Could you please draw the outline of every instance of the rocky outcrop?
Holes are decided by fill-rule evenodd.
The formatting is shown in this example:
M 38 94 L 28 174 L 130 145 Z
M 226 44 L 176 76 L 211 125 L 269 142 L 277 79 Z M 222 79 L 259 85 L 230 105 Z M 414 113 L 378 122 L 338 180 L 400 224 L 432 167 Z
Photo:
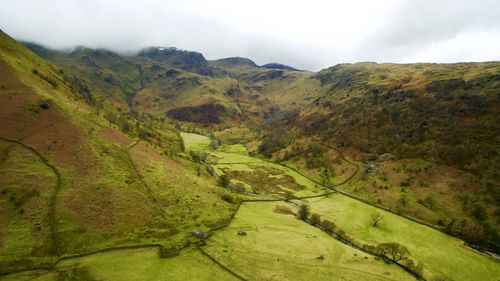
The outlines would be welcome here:
M 273 69 L 288 70 L 295 71 L 299 71 L 299 70 L 289 66 L 283 64 L 275 63 L 269 63 L 261 66 L 262 68 Z

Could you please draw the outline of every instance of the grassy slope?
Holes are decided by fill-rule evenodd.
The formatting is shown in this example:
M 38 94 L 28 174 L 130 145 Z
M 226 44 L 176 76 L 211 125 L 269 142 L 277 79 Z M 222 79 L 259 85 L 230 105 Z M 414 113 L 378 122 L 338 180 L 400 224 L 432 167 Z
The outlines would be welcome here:
M 296 219 L 293 215 L 281 214 L 273 212 L 274 205 L 282 203 L 243 203 L 229 227 L 217 232 L 207 240 L 207 245 L 203 247 L 209 254 L 234 271 L 250 280 L 324 280 L 328 279 L 345 280 L 415 280 L 410 275 L 393 265 L 388 265 L 383 262 L 343 244 L 325 234 L 321 231 Z M 237 235 L 238 231 L 244 231 L 247 235 Z M 325 259 L 318 259 L 322 254 Z
M 50 272 L 41 271 L 24 273 L 1 277 L 0 280 L 8 281 L 13 280 L 35 280 L 39 281 L 52 280 L 84 280 L 88 281 L 97 280 L 170 280 L 235 280 L 237 279 L 225 271 L 195 249 L 188 248 L 182 251 L 179 256 L 165 259 L 159 259 L 157 255 L 157 249 L 143 249 L 123 250 L 97 254 L 81 258 L 72 259 L 62 262 L 57 266 L 56 271 Z
M 327 198 L 313 199 L 308 200 L 312 208 L 312 212 L 320 214 L 324 219 L 328 219 L 334 222 L 343 230 L 357 241 L 371 245 L 386 242 L 396 242 L 405 246 L 410 250 L 410 256 L 424 265 L 424 276 L 428 278 L 438 276 L 444 276 L 452 280 L 496 280 L 500 273 L 499 263 L 486 256 L 464 246 L 462 241 L 453 238 L 445 234 L 390 213 L 381 211 L 384 217 L 381 223 L 376 227 L 371 226 L 371 215 L 378 210 L 369 205 L 335 193 Z
M 18 145 L 6 142 L 0 140 L 0 184 L 1 188 L 0 203 L 2 207 L 0 214 L 2 229 L 0 233 L 0 264 L 4 265 L 12 262 L 13 252 L 18 256 L 34 256 L 35 260 L 43 260 L 44 253 L 52 247 L 51 230 L 48 219 L 49 215 L 49 202 L 56 184 L 55 174 L 32 152 Z M 39 182 L 46 183 L 43 187 L 39 187 Z
M 158 136 L 149 143 L 138 145 L 128 152 L 128 146 L 133 143 L 133 137 L 122 133 L 71 92 L 65 75 L 2 33 L 0 39 L 0 62 L 2 118 L 1 131 L 3 137 L 19 141 L 36 149 L 61 175 L 61 184 L 56 195 L 50 173 L 44 182 L 43 178 L 32 187 L 41 194 L 25 202 L 26 208 L 24 215 L 18 207 L 12 209 L 7 193 L 23 194 L 22 182 L 40 168 L 40 161 L 33 161 L 22 166 L 23 162 L 11 161 L 26 152 L 15 147 L 9 148 L 7 159 L 1 169 L 5 172 L 16 169 L 19 180 L 2 189 L 2 210 L 6 210 L 13 221 L 27 221 L 12 228 L 11 220 L 2 220 L 0 251 L 2 258 L 2 270 L 26 268 L 54 260 L 56 254 L 55 243 L 38 238 L 47 231 L 43 226 L 40 233 L 34 225 L 44 223 L 47 206 L 40 206 L 40 213 L 33 216 L 31 208 L 48 196 L 44 192 L 48 191 L 54 200 L 53 215 L 53 227 L 59 252 L 63 255 L 91 251 L 112 246 L 132 245 L 148 243 L 161 243 L 181 245 L 190 237 L 190 230 L 199 226 L 208 229 L 230 214 L 231 207 L 219 197 L 217 185 L 205 172 L 197 176 L 195 164 L 179 161 L 166 156 L 180 152 L 180 137 L 172 127 L 157 124 L 147 121 L 136 121 L 136 127 L 148 126 Z M 190 213 L 193 217 L 177 216 L 174 221 L 168 216 L 174 216 L 176 211 Z M 48 100 L 49 105 L 47 109 L 40 107 L 42 100 Z M 191 211 L 193 204 L 199 207 L 199 216 Z M 11 238 L 10 231 L 16 231 L 16 239 Z M 6 251 L 13 248 L 22 249 L 22 251 Z M 43 245 L 33 245 L 33 241 L 37 241 Z M 57 83 L 54 87 L 47 80 Z M 32 72 L 36 67 L 38 74 Z
M 185 150 L 188 151 L 208 151 L 210 148 L 210 138 L 202 135 L 191 133 L 180 132 L 182 138 L 183 138 Z
M 500 66 L 498 62 L 480 63 L 432 64 L 385 64 L 361 63 L 340 65 L 326 69 L 301 81 L 303 86 L 315 84 L 314 98 L 306 105 L 300 107 L 300 114 L 294 119 L 282 114 L 269 119 L 263 128 L 276 136 L 287 135 L 288 140 L 281 149 L 272 154 L 274 159 L 286 160 L 307 170 L 319 179 L 327 166 L 336 176 L 330 179 L 332 183 L 343 182 L 352 167 L 343 161 L 338 162 L 332 150 L 323 146 L 323 153 L 313 155 L 307 151 L 311 142 L 337 147 L 349 158 L 360 164 L 362 173 L 364 164 L 371 164 L 370 155 L 389 153 L 396 155 L 396 161 L 382 163 L 363 180 L 344 186 L 350 191 L 391 208 L 420 218 L 434 224 L 466 221 L 469 228 L 477 228 L 484 244 L 499 245 L 498 210 L 500 195 L 498 191 L 498 149 L 500 129 L 495 119 L 500 109 L 498 101 L 498 75 Z M 436 168 L 432 171 L 409 172 L 399 167 L 406 164 L 419 166 L 418 162 L 428 162 Z M 281 104 L 282 108 L 291 109 L 293 100 L 300 100 L 298 93 L 291 92 L 289 99 L 274 98 L 271 91 L 269 98 Z M 452 231 L 472 242 L 478 242 L 469 231 L 457 229 Z M 425 202 L 433 199 L 436 203 L 434 207 Z
M 139 113 L 145 113 L 163 117 L 166 111 L 174 108 L 188 106 L 196 106 L 208 103 L 215 103 L 223 107 L 218 113 L 225 123 L 234 125 L 240 122 L 255 123 L 262 120 L 263 112 L 269 108 L 268 101 L 244 82 L 236 80 L 230 77 L 209 77 L 177 69 L 173 66 L 164 61 L 158 61 L 136 56 L 122 56 L 107 50 L 97 49 L 79 48 L 69 53 L 46 49 L 40 45 L 25 43 L 31 48 L 52 63 L 60 67 L 69 74 L 80 78 L 83 84 L 87 85 L 99 105 L 110 111 L 126 112 L 133 110 Z
M 320 80 L 326 92 L 304 115 L 310 116 L 302 119 L 310 133 L 317 134 L 329 140 L 349 146 L 353 146 L 365 152 L 379 153 L 390 152 L 406 157 L 420 156 L 471 171 L 486 170 L 481 173 L 485 178 L 495 162 L 487 162 L 484 155 L 495 149 L 495 144 L 498 140 L 494 133 L 498 131 L 494 116 L 499 112 L 497 96 L 499 62 L 468 64 L 415 64 L 411 65 L 361 63 L 350 65 L 340 65 L 319 72 L 315 77 Z M 315 124 L 320 118 L 326 118 L 319 124 Z M 393 135 L 392 139 L 386 138 L 388 134 Z M 458 147 L 461 151 L 453 151 Z

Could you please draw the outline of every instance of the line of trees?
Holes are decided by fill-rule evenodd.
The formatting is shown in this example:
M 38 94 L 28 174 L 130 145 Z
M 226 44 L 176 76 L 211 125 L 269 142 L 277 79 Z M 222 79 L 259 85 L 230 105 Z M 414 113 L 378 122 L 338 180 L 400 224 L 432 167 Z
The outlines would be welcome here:
M 423 272 L 423 264 L 416 262 L 409 257 L 410 253 L 408 249 L 404 246 L 394 242 L 386 242 L 375 245 L 362 244 L 362 246 L 358 246 L 355 240 L 344 231 L 336 226 L 335 222 L 325 219 L 321 219 L 320 214 L 312 213 L 308 204 L 302 204 L 299 208 L 297 215 L 297 218 L 305 222 L 321 229 L 325 232 L 354 247 L 376 256 L 381 257 L 388 261 L 396 263 L 404 268 L 408 271 L 417 276 L 422 276 Z M 371 215 L 371 224 L 374 228 L 382 221 L 383 215 L 377 211 Z

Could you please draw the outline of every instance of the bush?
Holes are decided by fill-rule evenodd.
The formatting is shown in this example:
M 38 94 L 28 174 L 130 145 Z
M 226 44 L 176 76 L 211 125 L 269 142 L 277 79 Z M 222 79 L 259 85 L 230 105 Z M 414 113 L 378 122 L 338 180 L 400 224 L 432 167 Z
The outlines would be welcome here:
M 299 210 L 297 214 L 297 218 L 301 220 L 306 221 L 309 215 L 310 209 L 309 205 L 305 204 L 302 204 L 299 208 Z
M 236 199 L 230 194 L 223 192 L 221 192 L 220 195 L 221 199 L 222 199 L 227 202 L 230 203 L 236 203 L 237 201 L 237 199 Z
M 326 219 L 323 219 L 320 224 L 326 232 L 331 233 L 329 234 L 335 233 L 336 227 L 335 223 Z
M 48 83 L 55 89 L 58 87 L 56 80 L 52 79 L 53 78 L 47 76 L 40 72 L 35 68 L 33 70 L 32 68 L 32 73 L 38 76 Z
M 168 248 L 166 248 L 162 246 L 162 247 L 159 248 L 159 257 L 162 258 L 166 258 L 175 256 L 179 255 L 180 252 L 178 248 L 175 246 Z
M 51 101 L 46 99 L 39 102 L 39 107 L 43 109 L 48 109 L 50 107 L 51 103 Z
M 219 185 L 223 187 L 228 187 L 228 186 L 230 182 L 228 177 L 226 176 L 228 175 L 221 175 L 219 178 Z
M 311 214 L 309 221 L 310 224 L 313 225 L 319 225 L 321 221 L 320 215 L 318 214 Z
M 189 154 L 191 158 L 194 162 L 200 163 L 205 161 L 208 156 L 208 154 L 203 152 L 200 152 L 190 151 Z
M 418 264 L 416 263 L 412 260 L 408 258 L 406 258 L 404 264 L 409 270 L 416 274 L 420 276 L 422 276 L 423 272 L 423 264 L 419 263 Z
M 288 214 L 295 215 L 295 214 L 288 206 L 280 205 L 276 205 L 274 209 L 274 212 L 284 214 Z

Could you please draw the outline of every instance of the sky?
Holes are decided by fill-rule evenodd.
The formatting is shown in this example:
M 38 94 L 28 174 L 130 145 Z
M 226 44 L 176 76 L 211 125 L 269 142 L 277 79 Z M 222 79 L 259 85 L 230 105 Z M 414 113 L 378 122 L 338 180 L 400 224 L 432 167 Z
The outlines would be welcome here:
M 316 71 L 336 64 L 364 61 L 406 63 L 417 62 L 451 62 L 500 60 L 500 0 L 362 0 L 308 0 L 304 1 L 286 0 L 185 0 L 179 1 L 161 0 L 0 0 L 0 29 L 19 40 L 35 42 L 55 49 L 65 49 L 81 45 L 93 48 L 105 48 L 124 53 L 134 52 L 148 46 L 170 46 L 201 52 L 208 60 L 234 56 L 248 57 L 259 64 L 278 62 L 302 69 Z

